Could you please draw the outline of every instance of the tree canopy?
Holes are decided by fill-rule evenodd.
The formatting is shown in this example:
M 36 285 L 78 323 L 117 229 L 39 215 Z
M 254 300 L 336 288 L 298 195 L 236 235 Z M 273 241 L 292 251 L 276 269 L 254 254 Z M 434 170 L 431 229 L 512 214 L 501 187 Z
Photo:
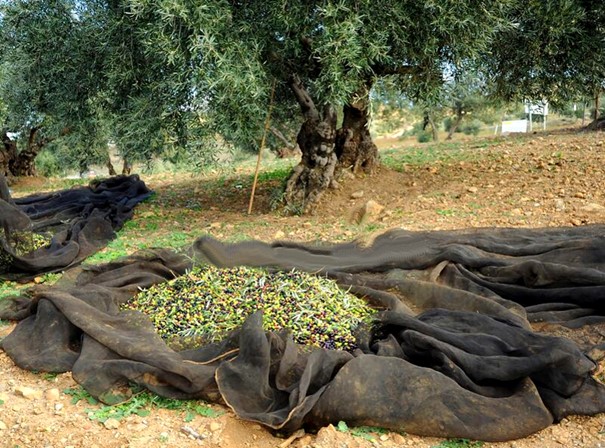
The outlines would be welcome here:
M 113 141 L 124 155 L 136 160 L 178 151 L 193 159 L 207 160 L 222 143 L 254 150 L 259 139 L 273 84 L 277 87 L 273 123 L 276 130 L 300 127 L 301 96 L 295 92 L 302 89 L 318 110 L 328 104 L 343 112 L 343 131 L 333 138 L 339 163 L 350 146 L 369 148 L 368 137 L 360 136 L 369 116 L 369 92 L 379 78 L 409 98 L 438 98 L 446 77 L 468 62 L 479 63 L 494 92 L 503 97 L 547 97 L 586 93 L 602 86 L 604 75 L 604 5 L 584 0 L 477 1 L 455 0 L 311 1 L 307 2 L 211 0 L 203 2 L 185 0 L 1 0 L 0 5 L 0 99 L 5 111 L 2 127 L 6 153 L 8 132 L 38 149 L 59 140 L 76 155 L 73 160 L 105 157 L 106 142 Z

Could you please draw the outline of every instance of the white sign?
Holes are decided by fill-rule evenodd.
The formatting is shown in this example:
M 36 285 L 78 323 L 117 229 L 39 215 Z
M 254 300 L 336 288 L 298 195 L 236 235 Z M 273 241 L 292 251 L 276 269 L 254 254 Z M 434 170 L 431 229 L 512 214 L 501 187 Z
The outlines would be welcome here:
M 538 115 L 548 115 L 548 103 L 545 99 L 543 102 L 532 104 L 534 103 L 528 103 L 530 102 L 525 103 L 525 113 L 527 114 Z
M 509 133 L 514 132 L 519 133 L 523 133 L 527 132 L 527 120 L 511 120 L 507 121 L 503 121 L 502 124 L 501 133 Z

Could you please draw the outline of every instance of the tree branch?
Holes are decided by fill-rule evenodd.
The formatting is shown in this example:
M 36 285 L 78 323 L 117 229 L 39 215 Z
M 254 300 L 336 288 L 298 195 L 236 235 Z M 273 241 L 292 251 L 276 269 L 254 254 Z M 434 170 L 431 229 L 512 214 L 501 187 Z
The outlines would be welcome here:
M 305 119 L 312 119 L 319 120 L 319 113 L 311 97 L 306 90 L 302 83 L 300 79 L 297 74 L 292 74 L 289 80 L 289 84 L 300 106 Z
M 296 146 L 294 143 L 286 138 L 281 131 L 273 126 L 272 125 L 269 129 L 273 135 L 277 138 L 283 143 L 285 144 L 288 149 L 293 150 Z

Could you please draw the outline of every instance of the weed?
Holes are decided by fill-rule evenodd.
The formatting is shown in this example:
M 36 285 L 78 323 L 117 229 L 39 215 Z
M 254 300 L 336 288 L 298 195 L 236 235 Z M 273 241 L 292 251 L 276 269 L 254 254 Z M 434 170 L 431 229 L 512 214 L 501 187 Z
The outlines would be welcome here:
M 157 408 L 166 409 L 184 412 L 184 421 L 189 422 L 197 415 L 213 418 L 221 415 L 223 413 L 213 409 L 203 402 L 192 400 L 188 400 L 184 401 L 160 397 L 149 392 L 142 392 L 135 394 L 129 401 L 113 406 L 103 405 L 96 409 L 87 409 L 88 418 L 102 423 L 111 418 L 118 420 L 131 415 L 137 415 L 144 417 L 150 414 L 152 408 Z M 91 405 L 96 405 L 100 403 L 80 386 L 63 390 L 63 393 L 72 397 L 71 402 L 74 405 L 83 400 L 87 402 Z
M 337 430 L 341 432 L 347 432 L 356 437 L 360 437 L 373 443 L 376 442 L 376 435 L 381 435 L 389 433 L 386 429 L 378 427 L 370 426 L 362 426 L 349 428 L 345 421 L 339 421 L 337 425 Z
M 45 373 L 41 375 L 44 379 L 50 382 L 54 382 L 56 379 L 58 375 L 57 373 Z
M 437 209 L 436 212 L 438 215 L 443 216 L 450 217 L 448 216 L 453 216 L 456 214 L 455 210 L 449 209 Z
M 16 283 L 7 281 L 0 284 L 0 300 L 5 297 L 13 296 L 15 295 L 19 295 L 24 288 L 24 286 L 21 286 Z
M 90 405 L 98 404 L 98 401 L 93 397 L 84 389 L 79 386 L 78 387 L 74 387 L 63 390 L 63 393 L 72 397 L 71 402 L 74 405 L 78 403 L 83 400 L 87 401 Z

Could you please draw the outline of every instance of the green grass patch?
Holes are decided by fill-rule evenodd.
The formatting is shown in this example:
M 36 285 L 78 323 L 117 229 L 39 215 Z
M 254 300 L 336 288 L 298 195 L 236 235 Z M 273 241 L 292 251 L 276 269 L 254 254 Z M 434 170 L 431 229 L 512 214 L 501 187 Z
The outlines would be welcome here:
M 354 427 L 350 428 L 344 421 L 339 421 L 336 427 L 338 431 L 348 433 L 356 437 L 362 438 L 373 443 L 377 442 L 377 436 L 380 437 L 381 435 L 388 434 L 389 431 L 385 429 L 380 427 L 368 426 L 362 426 Z
M 215 410 L 206 403 L 199 400 L 180 400 L 164 398 L 149 392 L 144 391 L 136 394 L 128 401 L 114 406 L 102 405 L 93 397 L 80 386 L 70 388 L 66 389 L 62 392 L 72 397 L 71 402 L 74 405 L 81 401 L 85 401 L 90 405 L 100 405 L 95 409 L 87 409 L 87 414 L 89 419 L 103 423 L 110 418 L 120 420 L 131 415 L 137 415 L 143 417 L 148 416 L 153 409 L 167 409 L 183 413 L 184 421 L 189 422 L 197 415 L 205 417 L 214 418 L 223 414 L 223 412 Z
M 25 286 L 17 284 L 18 283 L 7 281 L 2 282 L 4 283 L 0 283 L 0 300 L 6 297 L 17 295 L 19 295 L 24 288 L 25 290 Z

